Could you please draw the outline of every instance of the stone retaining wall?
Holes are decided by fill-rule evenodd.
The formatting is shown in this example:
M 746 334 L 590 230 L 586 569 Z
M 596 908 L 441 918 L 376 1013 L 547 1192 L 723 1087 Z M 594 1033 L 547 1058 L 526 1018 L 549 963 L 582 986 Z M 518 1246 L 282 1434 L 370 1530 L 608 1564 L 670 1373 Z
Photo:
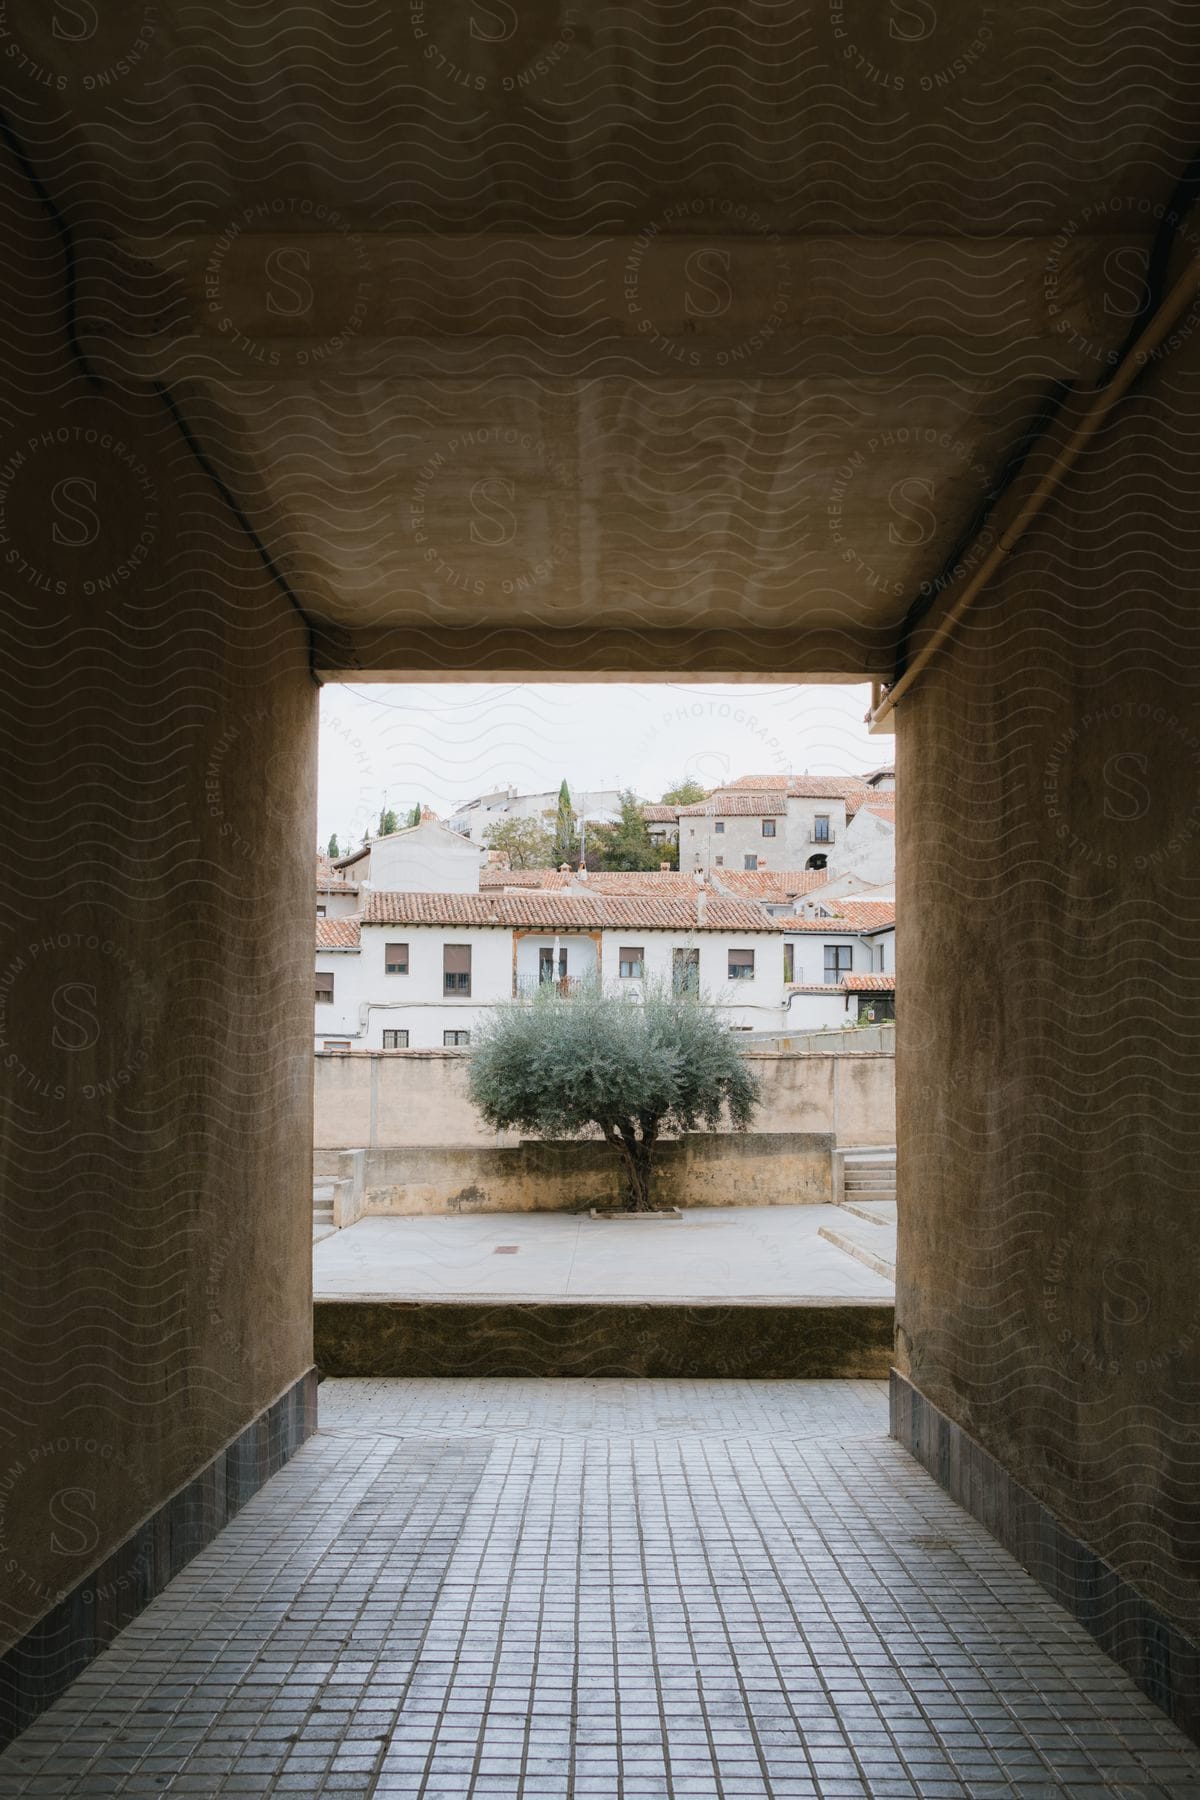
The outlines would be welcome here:
M 623 1181 L 619 1159 L 607 1145 L 595 1141 L 555 1142 L 523 1141 L 514 1146 L 394 1146 L 342 1153 L 333 1175 L 351 1175 L 350 1163 L 362 1158 L 361 1197 L 353 1215 L 413 1215 L 572 1210 L 623 1205 Z M 663 1207 L 764 1206 L 829 1203 L 833 1138 L 828 1134 L 780 1133 L 776 1134 L 697 1134 L 662 1144 L 657 1162 L 656 1204 Z

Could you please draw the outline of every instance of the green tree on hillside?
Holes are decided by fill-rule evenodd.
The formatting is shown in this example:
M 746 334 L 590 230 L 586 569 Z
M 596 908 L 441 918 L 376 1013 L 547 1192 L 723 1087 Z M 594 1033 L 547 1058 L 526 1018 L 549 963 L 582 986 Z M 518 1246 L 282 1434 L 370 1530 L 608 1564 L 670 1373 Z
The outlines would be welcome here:
M 574 865 L 578 858 L 579 846 L 578 819 L 572 803 L 568 784 L 564 777 L 560 787 L 553 829 L 553 861 L 556 866 L 564 862 Z
M 664 792 L 661 803 L 665 805 L 685 806 L 698 803 L 708 797 L 708 791 L 692 778 L 686 778 Z
M 421 802 L 416 801 L 406 817 L 406 827 L 415 827 L 421 823 L 422 811 L 422 807 Z
M 506 854 L 509 868 L 513 870 L 548 868 L 556 866 L 554 854 L 555 840 L 550 830 L 536 819 L 511 817 L 501 821 L 489 829 L 485 837 L 485 844 L 491 849 Z
M 377 835 L 382 837 L 394 833 L 399 830 L 399 823 L 397 814 L 394 809 L 385 807 L 381 812 Z
M 657 870 L 661 862 L 670 859 L 651 840 L 642 810 L 642 804 L 631 789 L 620 793 L 620 815 L 615 823 L 590 825 L 588 829 L 589 865 L 593 860 L 597 870 L 618 871 L 644 871 Z
M 339 848 L 338 837 L 335 831 L 331 836 L 328 842 L 326 855 L 332 860 L 338 858 L 341 853 Z

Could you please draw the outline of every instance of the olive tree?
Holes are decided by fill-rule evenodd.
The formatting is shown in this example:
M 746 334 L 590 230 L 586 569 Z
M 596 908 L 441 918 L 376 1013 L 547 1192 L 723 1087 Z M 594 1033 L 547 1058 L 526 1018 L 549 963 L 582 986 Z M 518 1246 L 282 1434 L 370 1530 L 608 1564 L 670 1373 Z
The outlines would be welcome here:
M 630 1211 L 651 1211 L 654 1155 L 663 1135 L 717 1128 L 724 1114 L 736 1130 L 746 1129 L 760 1100 L 759 1085 L 713 1008 L 702 996 L 646 981 L 642 996 L 608 993 L 592 982 L 565 996 L 548 985 L 531 1000 L 502 1004 L 480 1030 L 470 1063 L 470 1095 L 489 1127 L 520 1130 L 548 1140 L 599 1131 L 620 1158 L 626 1175 L 626 1205 Z

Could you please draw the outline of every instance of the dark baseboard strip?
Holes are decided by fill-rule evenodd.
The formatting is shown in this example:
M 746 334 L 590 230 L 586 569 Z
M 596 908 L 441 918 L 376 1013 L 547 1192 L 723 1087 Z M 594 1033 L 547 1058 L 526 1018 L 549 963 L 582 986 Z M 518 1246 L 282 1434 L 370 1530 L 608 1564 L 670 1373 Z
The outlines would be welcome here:
M 1181 1730 L 1200 1743 L 1200 1648 L 1173 1625 L 1160 1610 L 1055 1517 L 1047 1507 L 1011 1476 L 997 1460 L 894 1369 L 890 1377 L 891 1433 L 957 1503 L 977 1519 L 1132 1678 Z
M 41 1713 L 194 1556 L 207 1545 L 316 1429 L 316 1370 L 311 1369 L 281 1395 L 36 1624 L 0 1658 L 0 1747 L 12 1740 Z
M 619 1302 L 589 1303 L 318 1300 L 314 1308 L 314 1353 L 322 1373 L 332 1376 L 487 1376 L 789 1379 L 803 1377 L 886 1377 L 892 1355 L 894 1312 L 893 1304 L 864 1301 L 726 1305 Z

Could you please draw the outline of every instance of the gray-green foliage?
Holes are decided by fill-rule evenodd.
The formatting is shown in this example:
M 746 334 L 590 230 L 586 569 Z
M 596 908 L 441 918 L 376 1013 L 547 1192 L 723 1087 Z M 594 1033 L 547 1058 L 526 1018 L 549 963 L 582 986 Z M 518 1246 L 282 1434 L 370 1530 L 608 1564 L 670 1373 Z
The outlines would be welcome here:
M 643 998 L 605 992 L 595 983 L 564 997 L 548 985 L 531 1000 L 500 1006 L 479 1032 L 470 1067 L 470 1094 L 486 1122 L 495 1129 L 518 1129 L 543 1138 L 568 1138 L 597 1127 L 625 1164 L 630 1209 L 649 1210 L 654 1151 L 662 1135 L 717 1128 L 724 1113 L 735 1130 L 746 1129 L 759 1101 L 759 1086 L 711 1005 L 701 996 L 646 981 Z

